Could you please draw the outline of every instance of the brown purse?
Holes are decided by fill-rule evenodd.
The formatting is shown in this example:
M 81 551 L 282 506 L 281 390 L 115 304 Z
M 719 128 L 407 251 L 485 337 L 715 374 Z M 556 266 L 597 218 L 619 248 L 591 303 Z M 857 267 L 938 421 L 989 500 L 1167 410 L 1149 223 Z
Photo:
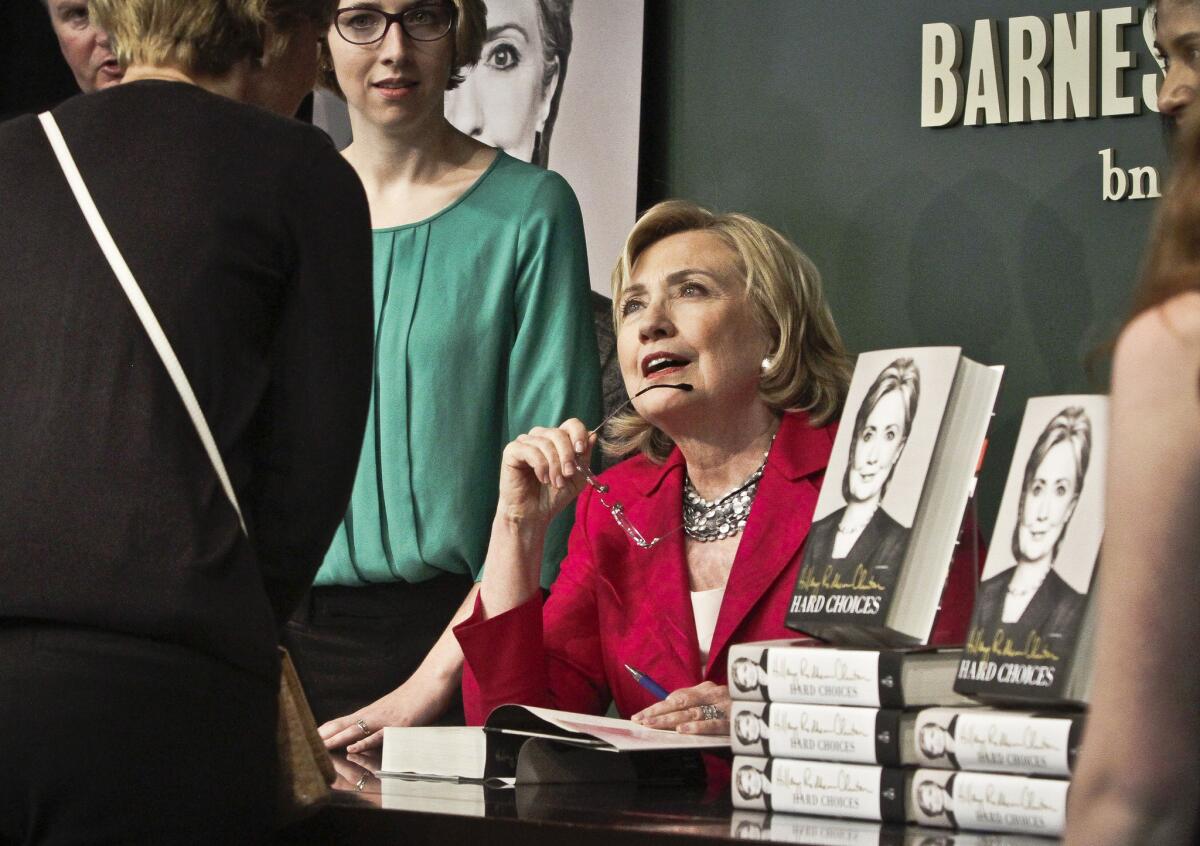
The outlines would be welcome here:
M 281 647 L 281 671 L 277 733 L 279 765 L 277 816 L 278 825 L 283 826 L 301 819 L 329 798 L 331 794 L 329 785 L 336 779 L 336 772 L 329 754 L 318 733 L 315 721 L 289 653 Z
M 140 287 L 122 256 L 95 204 L 53 116 L 44 111 L 39 118 L 72 192 L 100 247 L 171 378 L 191 419 L 227 497 L 235 511 L 243 534 L 248 536 L 239 503 L 208 425 L 184 371 Z M 332 761 L 319 736 L 313 715 L 305 697 L 293 664 L 286 651 L 281 648 L 281 671 L 276 732 L 278 749 L 278 790 L 277 821 L 280 826 L 301 819 L 331 796 L 329 785 L 337 778 Z

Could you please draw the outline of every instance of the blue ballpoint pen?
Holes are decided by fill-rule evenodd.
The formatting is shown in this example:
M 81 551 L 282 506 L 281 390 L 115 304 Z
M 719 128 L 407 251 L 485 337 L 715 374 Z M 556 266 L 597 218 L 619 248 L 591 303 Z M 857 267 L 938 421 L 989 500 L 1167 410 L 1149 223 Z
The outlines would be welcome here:
M 637 683 L 660 700 L 664 700 L 670 695 L 664 688 L 650 677 L 640 672 L 627 664 L 624 664 L 625 669 L 629 672 Z

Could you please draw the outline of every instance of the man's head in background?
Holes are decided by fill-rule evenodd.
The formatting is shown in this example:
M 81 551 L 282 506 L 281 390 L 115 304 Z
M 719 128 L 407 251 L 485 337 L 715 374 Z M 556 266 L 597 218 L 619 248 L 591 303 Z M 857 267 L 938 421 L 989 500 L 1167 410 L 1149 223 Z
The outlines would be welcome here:
M 42 0 L 49 13 L 52 26 L 64 57 L 81 91 L 88 93 L 116 84 L 121 80 L 122 72 L 110 47 L 107 33 L 97 27 L 90 17 L 87 0 Z

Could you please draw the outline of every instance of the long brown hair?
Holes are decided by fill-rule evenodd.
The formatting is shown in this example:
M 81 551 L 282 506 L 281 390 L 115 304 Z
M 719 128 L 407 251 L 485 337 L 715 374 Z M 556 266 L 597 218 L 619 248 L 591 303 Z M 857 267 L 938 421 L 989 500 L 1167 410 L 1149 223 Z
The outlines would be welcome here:
M 1183 117 L 1174 152 L 1173 171 L 1159 208 L 1141 273 L 1135 291 L 1129 320 L 1183 292 L 1200 289 L 1200 115 L 1193 109 Z

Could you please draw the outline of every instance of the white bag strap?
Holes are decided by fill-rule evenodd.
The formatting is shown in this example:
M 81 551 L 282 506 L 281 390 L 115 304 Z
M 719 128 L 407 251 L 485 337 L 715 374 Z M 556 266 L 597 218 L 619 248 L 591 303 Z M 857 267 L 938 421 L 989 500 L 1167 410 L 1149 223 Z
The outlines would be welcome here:
M 212 434 L 186 375 L 143 292 L 121 254 L 93 200 L 54 118 L 48 111 L 38 116 L 74 196 L 94 236 L 168 372 L 179 394 L 230 503 L 235 510 L 243 535 L 248 535 L 239 504 Z

